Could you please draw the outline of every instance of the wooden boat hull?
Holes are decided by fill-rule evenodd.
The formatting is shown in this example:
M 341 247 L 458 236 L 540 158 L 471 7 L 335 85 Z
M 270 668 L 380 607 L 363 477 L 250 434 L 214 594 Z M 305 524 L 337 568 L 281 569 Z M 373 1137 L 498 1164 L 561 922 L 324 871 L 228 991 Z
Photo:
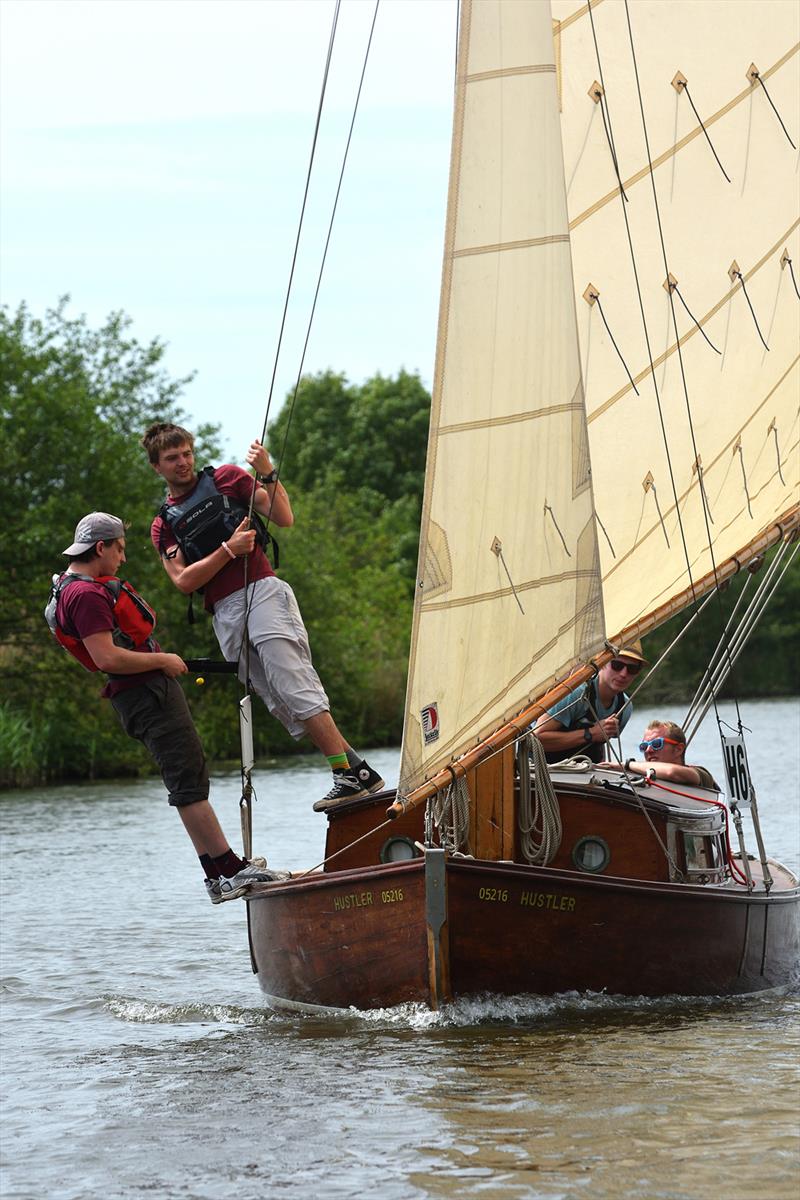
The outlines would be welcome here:
M 793 981 L 800 953 L 800 889 L 748 895 L 743 889 L 636 881 L 547 868 L 441 856 L 438 867 L 431 855 L 409 862 L 311 876 L 254 891 L 247 907 L 253 966 L 263 990 L 270 997 L 295 1003 L 367 1009 L 414 1001 L 436 1007 L 447 1000 L 482 994 L 554 994 L 571 990 L 654 996 L 677 994 L 697 996 L 746 994 L 788 985 Z

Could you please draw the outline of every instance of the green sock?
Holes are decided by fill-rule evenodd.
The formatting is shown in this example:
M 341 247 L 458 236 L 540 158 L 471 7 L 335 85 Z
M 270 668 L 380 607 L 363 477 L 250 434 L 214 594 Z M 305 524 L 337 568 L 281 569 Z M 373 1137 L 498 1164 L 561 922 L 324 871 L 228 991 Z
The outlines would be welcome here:
M 346 770 L 348 769 L 348 759 L 346 753 L 342 753 L 334 755 L 326 756 L 329 763 L 333 771 Z

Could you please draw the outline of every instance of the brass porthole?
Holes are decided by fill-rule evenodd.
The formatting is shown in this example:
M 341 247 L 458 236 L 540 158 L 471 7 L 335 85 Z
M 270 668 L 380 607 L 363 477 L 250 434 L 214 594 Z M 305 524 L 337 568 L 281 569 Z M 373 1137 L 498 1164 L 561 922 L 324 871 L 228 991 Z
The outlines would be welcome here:
M 594 873 L 602 872 L 609 865 L 611 854 L 607 842 L 602 838 L 596 835 L 590 835 L 580 838 L 572 849 L 572 861 L 579 870 Z
M 380 850 L 380 862 L 385 863 L 393 863 L 409 861 L 421 855 L 412 839 L 404 836 L 393 836 L 386 840 Z

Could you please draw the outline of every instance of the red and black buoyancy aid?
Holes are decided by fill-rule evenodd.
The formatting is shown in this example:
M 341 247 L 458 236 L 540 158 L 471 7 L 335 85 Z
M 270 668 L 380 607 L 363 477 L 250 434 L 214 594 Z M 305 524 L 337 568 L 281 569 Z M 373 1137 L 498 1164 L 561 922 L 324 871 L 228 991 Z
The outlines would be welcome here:
M 77 581 L 83 581 L 103 585 L 112 599 L 114 627 L 112 633 L 113 643 L 125 649 L 131 649 L 153 644 L 152 633 L 156 623 L 156 614 L 129 583 L 114 576 L 91 576 L 68 571 L 60 575 L 54 575 L 50 596 L 44 614 L 50 630 L 58 642 L 89 671 L 95 672 L 99 669 L 81 640 L 65 631 L 59 624 L 56 616 L 59 597 L 66 587 Z
M 235 498 L 221 493 L 214 482 L 215 467 L 207 466 L 199 473 L 198 480 L 189 498 L 169 504 L 165 503 L 158 512 L 164 525 L 170 529 L 187 564 L 191 564 L 209 555 L 234 533 L 243 519 L 248 515 L 248 508 Z M 274 567 L 278 567 L 278 546 L 258 514 L 253 512 L 250 525 L 256 532 L 256 541 L 265 551 L 272 542 Z M 176 551 L 165 551 L 162 526 L 160 551 L 168 558 Z

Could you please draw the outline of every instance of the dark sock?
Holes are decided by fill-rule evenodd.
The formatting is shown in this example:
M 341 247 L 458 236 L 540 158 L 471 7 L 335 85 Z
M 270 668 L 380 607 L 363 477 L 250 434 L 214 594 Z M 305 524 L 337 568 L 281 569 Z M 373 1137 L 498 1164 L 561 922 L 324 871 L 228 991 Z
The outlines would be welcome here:
M 211 874 L 213 870 L 213 861 L 210 855 L 206 853 L 199 855 L 199 860 L 204 873 L 205 877 L 210 879 L 216 877 Z
M 247 865 L 246 861 L 238 856 L 229 848 L 221 855 L 211 859 L 208 878 L 212 879 L 216 879 L 222 876 L 230 878 Z
M 346 752 L 348 763 L 352 770 L 356 770 L 361 766 L 364 761 L 355 750 L 349 748 Z

